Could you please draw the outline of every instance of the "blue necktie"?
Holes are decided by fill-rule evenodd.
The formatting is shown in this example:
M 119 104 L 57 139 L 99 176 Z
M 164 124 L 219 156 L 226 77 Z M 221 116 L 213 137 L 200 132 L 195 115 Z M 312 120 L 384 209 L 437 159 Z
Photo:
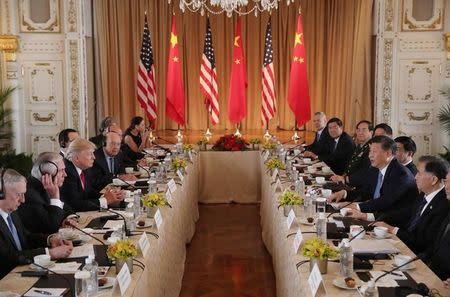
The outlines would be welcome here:
M 113 157 L 109 157 L 109 168 L 111 173 L 114 174 L 114 159 Z
M 411 232 L 416 226 L 420 220 L 421 214 L 422 211 L 425 206 L 427 201 L 426 200 L 424 196 L 418 206 L 416 213 L 414 217 L 410 223 L 408 227 L 408 231 Z
M 8 226 L 14 240 L 16 248 L 20 251 L 22 250 L 22 249 L 18 235 L 17 231 L 12 220 L 11 216 L 9 214 L 7 217 Z
M 383 179 L 383 175 L 380 170 L 378 176 L 377 183 L 374 193 L 373 197 L 374 199 L 378 199 L 380 196 L 380 192 L 382 185 Z

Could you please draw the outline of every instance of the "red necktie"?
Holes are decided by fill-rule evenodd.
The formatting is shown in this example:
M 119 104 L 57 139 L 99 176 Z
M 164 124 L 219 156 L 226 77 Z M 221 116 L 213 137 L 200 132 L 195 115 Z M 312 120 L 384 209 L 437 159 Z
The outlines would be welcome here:
M 81 171 L 80 176 L 80 178 L 83 190 L 85 189 L 85 176 L 83 171 Z

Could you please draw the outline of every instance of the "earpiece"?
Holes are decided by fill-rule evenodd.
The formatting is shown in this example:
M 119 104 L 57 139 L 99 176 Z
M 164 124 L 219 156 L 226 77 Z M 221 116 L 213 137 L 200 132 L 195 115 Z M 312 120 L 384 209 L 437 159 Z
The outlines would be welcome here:
M 42 176 L 46 174 L 50 174 L 52 178 L 53 182 L 55 178 L 56 177 L 58 172 L 58 168 L 57 164 L 51 161 L 43 161 L 39 166 L 39 170 Z M 44 172 L 43 167 L 46 164 L 50 164 L 54 165 L 56 169 L 54 173 L 46 172 Z
M 1 186 L 0 193 L 0 200 L 1 200 L 5 199 L 4 188 L 4 176 L 6 169 L 2 168 L 1 169 L 0 182 Z

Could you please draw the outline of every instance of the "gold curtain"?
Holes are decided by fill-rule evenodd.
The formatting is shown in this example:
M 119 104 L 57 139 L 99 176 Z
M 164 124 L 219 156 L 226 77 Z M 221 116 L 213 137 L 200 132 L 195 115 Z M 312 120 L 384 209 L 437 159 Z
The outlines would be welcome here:
M 272 28 L 278 112 L 270 124 L 270 128 L 292 129 L 295 120 L 286 100 L 290 70 L 291 57 L 298 7 L 302 7 L 312 111 L 325 111 L 328 115 L 343 118 L 348 130 L 353 131 L 355 123 L 362 119 L 372 119 L 373 110 L 371 56 L 371 21 L 373 0 L 303 0 L 287 7 L 285 1 L 279 2 L 279 9 L 272 13 Z M 95 0 L 94 12 L 97 100 L 99 118 L 109 114 L 117 117 L 124 128 L 133 115 L 144 115 L 136 99 L 136 76 L 143 29 L 144 12 L 147 11 L 155 62 L 158 103 L 157 129 L 171 129 L 177 127 L 165 114 L 165 90 L 167 61 L 171 16 L 175 10 L 186 98 L 186 128 L 191 129 L 205 129 L 208 119 L 199 85 L 199 70 L 204 41 L 206 18 L 191 12 L 180 13 L 177 0 L 172 0 L 170 5 L 164 0 Z M 252 14 L 242 17 L 242 35 L 248 76 L 247 103 L 247 116 L 241 124 L 244 129 L 260 129 L 261 75 L 265 29 L 269 15 L 265 13 L 256 17 Z M 220 122 L 215 128 L 224 129 L 234 128 L 227 119 L 227 107 L 234 31 L 236 16 L 229 18 L 223 14 L 210 16 L 218 77 L 220 109 Z M 306 127 L 311 129 L 311 122 Z

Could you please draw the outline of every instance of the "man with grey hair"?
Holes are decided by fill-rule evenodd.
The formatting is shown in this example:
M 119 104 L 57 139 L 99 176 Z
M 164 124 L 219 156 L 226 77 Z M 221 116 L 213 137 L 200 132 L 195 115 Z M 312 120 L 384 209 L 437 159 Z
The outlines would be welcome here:
M 95 144 L 85 139 L 79 138 L 71 143 L 67 151 L 65 162 L 67 176 L 60 190 L 63 201 L 73 208 L 74 211 L 84 211 L 97 210 L 101 207 L 106 208 L 110 205 L 118 205 L 123 199 L 123 193 L 120 189 L 112 188 L 106 189 L 102 197 L 98 190 L 93 188 L 92 183 L 94 179 L 89 169 L 93 166 L 95 158 L 94 154 Z
M 73 212 L 70 208 L 61 201 L 59 187 L 61 187 L 66 176 L 65 169 L 65 165 L 61 155 L 54 152 L 45 152 L 40 154 L 33 165 L 31 172 L 31 176 L 27 179 L 27 191 L 25 195 L 25 202 L 19 207 L 18 212 L 23 224 L 29 231 L 37 233 L 50 233 L 57 232 L 59 228 L 66 225 L 66 218 L 75 224 L 75 216 L 70 216 Z
M 327 119 L 327 118 L 324 112 L 315 112 L 313 118 L 313 123 L 316 130 L 315 137 L 313 143 L 305 147 L 305 150 L 313 153 L 317 155 L 321 151 L 323 147 L 325 147 L 329 140 L 331 140 L 331 137 L 329 136 L 328 129 L 326 129 Z
M 25 201 L 26 183 L 26 179 L 16 171 L 11 169 L 7 169 L 0 172 L 2 200 L 0 198 L 0 258 L 3 262 L 0 266 L 0 278 L 2 278 L 18 265 L 22 265 L 30 263 L 33 257 L 40 254 L 48 254 L 53 259 L 65 258 L 69 256 L 73 248 L 71 242 L 66 242 L 56 235 L 50 235 L 39 233 L 30 233 L 23 225 L 20 218 L 16 212 L 17 208 Z M 49 246 L 49 248 L 44 247 Z

